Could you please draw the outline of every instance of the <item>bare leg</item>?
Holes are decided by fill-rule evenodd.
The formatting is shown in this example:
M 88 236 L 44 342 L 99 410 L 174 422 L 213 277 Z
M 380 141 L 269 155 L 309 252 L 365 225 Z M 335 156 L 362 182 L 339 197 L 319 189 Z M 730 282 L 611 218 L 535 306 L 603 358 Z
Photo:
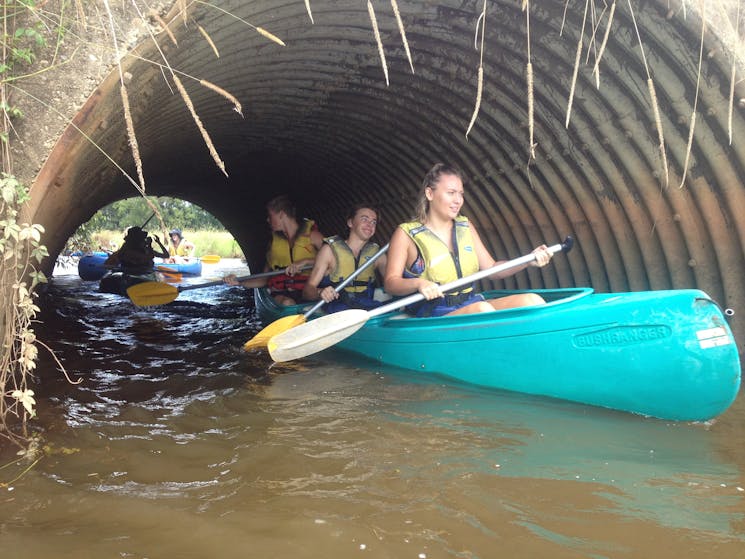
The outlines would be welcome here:
M 545 300 L 540 295 L 533 293 L 525 293 L 521 294 L 511 295 L 495 299 L 491 299 L 487 301 L 494 310 L 499 310 L 527 306 L 532 306 L 545 304 Z
M 295 300 L 289 297 L 282 295 L 276 295 L 274 298 L 276 302 L 280 305 L 285 306 L 289 306 L 294 305 L 296 304 Z

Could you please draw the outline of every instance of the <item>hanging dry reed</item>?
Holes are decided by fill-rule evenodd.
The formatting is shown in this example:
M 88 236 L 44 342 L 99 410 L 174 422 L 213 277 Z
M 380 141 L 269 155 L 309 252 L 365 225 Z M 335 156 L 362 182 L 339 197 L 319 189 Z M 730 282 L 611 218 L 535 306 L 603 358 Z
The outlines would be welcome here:
M 414 70 L 413 62 L 406 35 L 404 26 L 396 0 L 391 0 L 391 4 L 397 23 L 402 40 L 405 51 L 413 75 L 415 73 Z
M 386 84 L 388 87 L 389 83 L 388 69 L 383 46 L 374 10 L 372 3 L 368 0 L 367 5 L 368 11 L 377 45 L 380 58 L 384 73 Z
M 186 90 L 178 76 L 174 73 L 172 77 L 183 100 L 190 112 L 208 148 L 209 152 L 216 164 L 226 176 L 228 176 L 224 164 L 216 150 L 210 136 L 209 135 L 201 121 Z
M 314 21 L 309 0 L 304 0 L 307 13 L 309 17 L 312 24 L 314 24 Z
M 129 100 L 126 87 L 123 82 L 120 87 L 120 93 L 122 100 L 124 111 L 124 115 L 129 143 L 135 164 L 138 178 L 140 185 L 140 191 L 143 196 L 145 195 L 145 182 L 142 163 L 139 150 L 138 143 L 136 138 Z
M 477 75 L 477 93 L 476 100 L 472 116 L 465 134 L 467 138 L 477 118 L 480 108 L 482 98 L 483 84 L 483 66 L 479 64 Z
M 530 12 L 528 0 L 523 0 L 523 9 L 526 13 L 527 60 L 526 70 L 526 74 L 528 101 L 528 117 L 529 139 L 529 162 L 535 160 L 534 125 L 534 93 L 533 70 L 531 58 L 530 23 Z
M 665 178 L 664 182 L 666 188 L 669 184 L 669 170 L 664 141 L 664 135 L 657 97 L 654 85 L 646 59 L 644 48 L 639 31 L 633 8 L 631 4 L 631 0 L 627 0 L 635 31 L 640 48 L 643 63 L 648 79 L 647 78 L 648 89 L 650 94 L 655 123 L 658 132 L 659 148 L 661 156 Z
M 669 171 L 668 164 L 664 142 L 664 137 L 662 124 L 656 92 L 652 78 L 650 77 L 647 82 L 652 104 L 655 123 L 658 134 L 659 145 L 665 177 L 665 186 L 669 185 Z
M 200 84 L 214 91 L 228 100 L 234 105 L 234 110 L 243 117 L 242 108 L 241 103 L 231 94 L 227 91 L 220 87 L 206 80 L 200 80 Z
M 263 36 L 282 46 L 286 46 L 284 42 L 279 38 L 275 35 L 261 27 L 255 26 L 255 30 Z
M 567 106 L 567 112 L 565 124 L 565 127 L 568 128 L 576 85 L 578 74 L 579 66 L 581 58 L 582 46 L 585 30 L 587 15 L 589 0 L 586 0 L 581 31 L 579 36 L 572 77 L 569 96 Z
M 219 58 L 220 56 L 219 52 L 215 44 L 209 35 L 206 31 L 201 25 L 197 25 L 200 33 L 210 46 L 215 54 L 216 58 Z
M 466 138 L 467 138 L 477 118 L 480 108 L 483 92 L 483 64 L 484 44 L 485 30 L 486 8 L 486 0 L 484 0 L 481 14 L 477 20 L 476 25 L 476 37 L 478 37 L 479 23 L 481 26 L 480 58 L 477 74 L 477 92 L 475 105 L 469 124 L 465 133 Z
M 683 188 L 687 173 L 693 141 L 700 87 L 701 73 L 702 69 L 704 41 L 706 25 L 706 18 L 705 5 L 702 1 L 701 10 L 702 8 L 701 25 L 702 25 L 699 49 L 699 55 L 697 73 L 696 89 L 690 123 L 689 132 L 682 174 L 681 182 L 678 188 Z
M 175 36 L 170 29 L 168 25 L 158 13 L 153 9 L 151 9 L 150 12 L 151 17 L 159 24 L 162 29 L 168 36 L 171 40 L 175 46 L 179 46 Z
M 598 53 L 596 59 L 593 71 L 596 81 L 596 87 L 599 88 L 599 65 L 605 50 L 609 37 L 616 6 L 615 0 L 614 1 L 610 8 L 607 24 L 602 42 Z
M 115 29 L 113 19 L 108 0 L 104 0 L 104 5 L 108 16 L 117 63 L 120 79 L 120 93 L 122 100 L 129 144 L 131 148 L 138 176 L 139 183 L 134 185 L 144 198 L 145 197 L 146 187 L 144 176 L 142 163 L 140 155 L 131 113 L 128 95 L 125 85 L 124 73 L 123 73 Z
M 527 77 L 528 101 L 528 112 L 529 134 L 529 145 L 530 159 L 533 160 L 536 158 L 534 138 L 534 99 L 533 76 L 533 72 L 532 63 L 528 62 L 526 67 Z

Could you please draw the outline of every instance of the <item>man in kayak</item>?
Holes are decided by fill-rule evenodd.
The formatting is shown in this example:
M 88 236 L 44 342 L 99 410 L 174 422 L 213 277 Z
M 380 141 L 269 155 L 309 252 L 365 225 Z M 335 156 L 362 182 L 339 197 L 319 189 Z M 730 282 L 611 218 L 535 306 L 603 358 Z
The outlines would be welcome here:
M 499 264 L 487 251 L 474 225 L 460 213 L 464 200 L 463 174 L 457 167 L 438 162 L 425 176 L 417 208 L 417 214 L 413 221 L 399 225 L 391 238 L 384 284 L 386 292 L 395 296 L 403 296 L 418 292 L 422 294 L 426 300 L 408 307 L 408 311 L 420 317 L 476 313 L 544 303 L 543 298 L 534 293 L 519 294 L 488 300 L 474 290 L 472 285 L 455 292 L 443 293 L 439 286 Z M 530 266 L 544 267 L 552 257 L 544 244 L 532 251 L 536 257 Z M 528 267 L 523 265 L 491 277 L 497 278 L 506 277 Z
M 267 204 L 267 221 L 273 234 L 267 253 L 264 271 L 284 270 L 283 274 L 268 278 L 259 278 L 238 282 L 233 274 L 227 276 L 223 279 L 227 285 L 241 285 L 247 288 L 267 287 L 277 303 L 284 305 L 292 305 L 300 301 L 308 275 L 300 272 L 313 266 L 318 251 L 323 246 L 323 237 L 313 220 L 305 219 L 297 220 L 295 206 L 285 194 L 271 199 Z
M 104 263 L 104 267 L 111 268 L 120 267 L 125 274 L 134 275 L 153 274 L 154 257 L 168 258 L 168 251 L 156 234 L 151 238 L 146 231 L 136 225 L 128 229 L 121 247 L 109 256 Z M 154 238 L 160 250 L 157 253 L 151 244 Z
M 170 241 L 168 262 L 175 263 L 183 262 L 189 259 L 193 254 L 195 249 L 195 245 L 183 237 L 183 233 L 180 229 L 176 228 L 169 232 Z
M 303 290 L 303 298 L 307 300 L 324 299 L 327 312 L 336 312 L 350 308 L 372 309 L 381 304 L 373 298 L 376 285 L 376 271 L 384 276 L 386 264 L 386 256 L 382 255 L 371 265 L 364 270 L 349 284 L 337 293 L 335 288 L 381 250 L 379 245 L 369 240 L 374 236 L 379 217 L 377 210 L 368 205 L 361 204 L 352 208 L 347 219 L 349 235 L 346 240 L 336 236 L 325 239 L 325 243 L 317 255 L 314 266 Z

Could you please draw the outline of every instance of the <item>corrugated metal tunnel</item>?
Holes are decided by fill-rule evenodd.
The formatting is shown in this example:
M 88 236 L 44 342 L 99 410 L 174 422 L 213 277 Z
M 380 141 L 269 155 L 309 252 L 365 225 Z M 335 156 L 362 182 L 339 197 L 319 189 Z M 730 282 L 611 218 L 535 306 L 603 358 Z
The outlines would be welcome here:
M 492 252 L 499 258 L 519 256 L 541 243 L 554 244 L 570 233 L 576 240 L 576 250 L 545 268 L 509 278 L 507 287 L 593 286 L 598 292 L 698 287 L 737 312 L 732 323 L 742 353 L 745 318 L 745 128 L 742 84 L 737 84 L 730 118 L 731 55 L 708 28 L 704 36 L 700 73 L 701 19 L 689 9 L 663 1 L 618 3 L 610 19 L 611 4 L 549 1 L 530 3 L 526 12 L 518 2 L 487 2 L 482 50 L 479 23 L 483 1 L 398 2 L 413 65 L 412 72 L 391 2 L 373 2 L 388 73 L 388 86 L 366 2 L 310 0 L 313 23 L 303 1 L 222 1 L 190 4 L 186 22 L 178 12 L 179 1 L 165 18 L 179 45 L 162 32 L 139 46 L 122 61 L 148 194 L 181 197 L 209 210 L 237 237 L 253 268 L 261 265 L 267 236 L 264 201 L 285 192 L 329 234 L 343 231 L 344 210 L 357 201 L 373 202 L 382 208 L 381 240 L 388 237 L 397 223 L 409 219 L 422 176 L 439 159 L 463 166 L 467 176 L 465 213 L 475 221 Z M 102 206 L 137 192 L 118 166 L 137 178 L 128 140 L 120 94 L 119 71 L 115 70 L 96 90 L 57 143 L 33 185 L 33 219 L 47 227 L 50 253 L 60 252 L 67 238 Z M 216 165 L 171 76 L 171 68 L 181 79 L 228 175 Z M 468 136 L 466 132 L 477 102 L 479 61 L 483 61 L 483 87 L 478 115 Z M 216 84 L 241 101 L 243 118 L 228 100 L 199 81 Z M 665 148 L 663 157 L 648 80 L 654 84 Z M 526 66 L 532 63 L 534 119 L 530 121 Z M 284 47 L 257 31 L 258 26 L 283 40 Z M 694 108 L 695 128 L 689 155 L 687 147 Z M 531 130 L 536 156 L 531 158 Z M 575 60 L 580 60 L 574 87 Z M 599 81 L 593 70 L 598 59 Z

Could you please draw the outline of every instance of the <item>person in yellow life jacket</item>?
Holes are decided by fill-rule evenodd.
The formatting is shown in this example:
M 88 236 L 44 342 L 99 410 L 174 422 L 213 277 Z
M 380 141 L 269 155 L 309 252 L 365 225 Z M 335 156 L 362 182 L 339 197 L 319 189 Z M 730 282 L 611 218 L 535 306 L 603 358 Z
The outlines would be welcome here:
M 284 305 L 293 305 L 300 301 L 308 274 L 301 271 L 312 268 L 317 254 L 323 244 L 323 238 L 314 221 L 306 219 L 298 220 L 294 206 L 286 194 L 271 199 L 267 204 L 267 221 L 273 234 L 267 253 L 264 271 L 284 270 L 283 274 L 268 278 L 259 278 L 239 283 L 247 288 L 267 287 L 277 303 Z M 231 274 L 223 279 L 229 285 L 238 285 L 235 275 Z
M 373 298 L 376 285 L 376 270 L 382 277 L 385 272 L 386 256 L 382 255 L 338 293 L 334 289 L 380 250 L 380 246 L 370 240 L 375 234 L 379 216 L 378 211 L 369 205 L 359 204 L 352 208 L 347 219 L 349 234 L 346 240 L 338 236 L 328 238 L 318 254 L 313 268 L 303 290 L 303 299 L 312 300 L 324 299 L 326 312 L 336 312 L 350 308 L 371 309 L 382 304 Z
M 189 259 L 193 254 L 195 250 L 195 245 L 183 237 L 183 232 L 177 228 L 169 232 L 170 239 L 169 252 L 169 257 L 168 261 L 173 263 L 182 262 Z
M 470 286 L 461 289 L 457 292 L 442 293 L 440 285 L 497 265 L 503 261 L 495 261 L 484 245 L 474 225 L 460 213 L 464 200 L 464 176 L 456 166 L 439 163 L 432 167 L 423 180 L 416 216 L 411 222 L 399 225 L 391 238 L 384 284 L 386 292 L 395 296 L 403 296 L 418 292 L 426 299 L 408 307 L 407 311 L 420 317 L 476 313 L 546 303 L 541 296 L 534 293 L 518 294 L 487 300 Z M 543 267 L 552 257 L 544 244 L 533 250 L 536 258 L 532 263 L 496 274 L 492 278 L 505 278 L 529 266 Z

